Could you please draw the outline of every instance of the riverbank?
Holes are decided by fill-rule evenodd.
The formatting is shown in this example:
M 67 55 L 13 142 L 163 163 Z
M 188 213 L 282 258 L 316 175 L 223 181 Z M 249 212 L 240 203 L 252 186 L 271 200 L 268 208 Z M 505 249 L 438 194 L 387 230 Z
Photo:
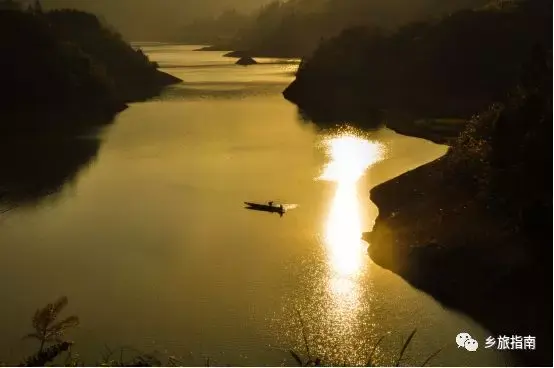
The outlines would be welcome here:
M 516 357 L 521 364 L 548 365 L 551 357 L 551 314 L 549 288 L 550 275 L 542 260 L 526 250 L 535 247 L 528 239 L 514 232 L 497 216 L 479 203 L 462 187 L 446 180 L 444 174 L 449 159 L 448 154 L 442 158 L 404 174 L 371 190 L 370 197 L 379 209 L 379 214 L 372 231 L 362 236 L 370 245 L 368 250 L 371 257 L 377 264 L 394 272 L 416 287 L 428 293 L 446 306 L 460 311 L 470 316 L 492 332 L 496 336 L 529 335 L 537 337 L 538 349 Z
M 535 336 L 537 343 L 537 350 L 515 351 L 516 363 L 523 365 L 551 366 L 552 362 L 552 248 L 550 239 L 552 228 L 552 189 L 551 172 L 552 102 L 550 53 L 537 50 L 527 66 L 516 94 L 501 105 L 496 105 L 472 119 L 444 156 L 374 188 L 370 192 L 371 199 L 380 210 L 372 231 L 362 236 L 369 244 L 368 253 L 376 263 L 398 274 L 414 286 L 428 293 L 446 306 L 462 311 L 491 331 L 495 336 Z
M 127 108 L 129 103 L 143 100 L 156 96 L 167 86 L 181 82 L 179 78 L 158 70 L 157 63 L 151 62 L 141 49 L 135 49 L 122 39 L 121 35 L 101 22 L 95 15 L 75 10 L 62 10 L 44 11 L 38 6 L 24 10 L 17 6 L 11 9 L 0 9 L 0 43 L 5 46 L 6 55 L 0 74 L 4 93 L 0 102 L 0 133 L 1 138 L 0 162 L 5 169 L 0 176 L 0 206 L 10 208 L 25 204 L 31 204 L 56 193 L 67 183 L 72 181 L 81 168 L 85 167 L 95 158 L 101 143 L 95 139 L 79 139 L 78 137 L 94 135 L 90 132 L 111 123 L 117 114 Z
M 25 121 L 21 131 L 27 130 L 28 116 L 35 114 L 42 120 L 42 115 L 56 117 L 60 115 L 71 116 L 84 115 L 84 119 L 77 119 L 80 124 L 95 119 L 87 119 L 85 115 L 100 116 L 102 120 L 125 109 L 126 103 L 143 100 L 157 95 L 165 87 L 182 81 L 180 79 L 159 70 L 157 63 L 153 62 L 139 49 L 134 49 L 114 30 L 102 22 L 93 14 L 70 9 L 43 11 L 40 7 L 24 10 L 16 8 L 0 10 L 0 39 L 6 50 L 5 64 L 0 70 L 0 76 L 5 92 L 0 102 L 0 109 L 4 118 L 0 126 L 0 130 L 13 132 L 19 128 L 14 121 Z M 58 131 L 65 133 L 67 119 L 47 119 L 49 124 L 36 122 L 52 135 Z
M 375 128 L 383 123 L 383 119 L 375 118 L 375 111 L 387 111 L 387 126 L 401 133 L 429 136 L 434 142 L 442 136 L 418 125 L 416 121 L 454 118 L 468 120 L 476 113 L 484 110 L 492 103 L 503 100 L 507 92 L 515 86 L 526 58 L 537 45 L 551 45 L 551 3 L 538 0 L 529 0 L 506 6 L 461 10 L 435 20 L 410 24 L 391 33 L 386 33 L 367 27 L 354 27 L 346 29 L 336 36 L 321 41 L 316 50 L 303 60 L 293 81 L 283 92 L 285 98 L 294 103 L 317 123 L 353 121 L 365 128 Z M 455 131 L 450 138 L 457 136 Z

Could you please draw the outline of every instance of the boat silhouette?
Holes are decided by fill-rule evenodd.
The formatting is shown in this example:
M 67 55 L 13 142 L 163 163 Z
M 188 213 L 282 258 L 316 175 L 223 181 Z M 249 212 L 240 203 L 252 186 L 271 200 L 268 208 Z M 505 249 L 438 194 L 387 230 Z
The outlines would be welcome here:
M 249 210 L 252 210 L 273 213 L 277 213 L 282 217 L 285 212 L 285 208 L 282 204 L 278 205 L 274 205 L 274 202 L 271 201 L 267 203 L 269 204 L 265 204 L 250 202 L 245 202 L 243 203 L 247 206 L 245 208 Z

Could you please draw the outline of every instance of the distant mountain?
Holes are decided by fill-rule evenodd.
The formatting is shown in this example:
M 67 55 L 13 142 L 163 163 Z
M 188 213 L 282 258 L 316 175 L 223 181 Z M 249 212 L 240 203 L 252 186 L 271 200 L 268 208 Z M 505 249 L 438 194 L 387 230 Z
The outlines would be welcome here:
M 234 8 L 242 12 L 249 12 L 262 5 L 269 0 L 41 0 L 44 8 L 48 10 L 65 8 L 76 9 L 90 12 L 104 19 L 119 30 L 125 39 L 132 41 L 165 41 L 171 39 L 183 24 L 191 22 L 197 18 L 209 17 L 217 15 L 226 9 Z
M 236 17 L 230 22 L 230 17 L 222 15 L 216 18 L 198 20 L 181 29 L 181 40 L 193 43 L 214 43 L 222 49 L 242 50 L 258 56 L 307 56 L 313 51 L 321 39 L 334 36 L 344 29 L 353 26 L 372 26 L 391 30 L 411 21 L 426 19 L 443 15 L 455 10 L 483 5 L 486 0 L 456 0 L 450 1 L 428 0 L 415 0 L 408 2 L 401 0 L 291 0 L 287 1 L 275 0 L 263 6 L 252 14 Z

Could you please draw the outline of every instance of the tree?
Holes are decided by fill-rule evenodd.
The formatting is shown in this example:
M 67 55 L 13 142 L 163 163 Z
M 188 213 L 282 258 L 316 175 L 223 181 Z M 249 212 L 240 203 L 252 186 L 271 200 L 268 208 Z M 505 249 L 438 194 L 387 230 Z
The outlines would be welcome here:
M 35 13 L 43 13 L 43 9 L 40 0 L 35 0 L 33 9 Z
M 0 10 L 21 10 L 21 5 L 18 1 L 12 0 L 0 0 Z
M 64 296 L 52 303 L 50 303 L 43 308 L 36 311 L 32 319 L 32 324 L 35 332 L 27 334 L 24 338 L 32 338 L 37 339 L 40 343 L 39 353 L 42 353 L 46 343 L 51 343 L 53 342 L 62 343 L 62 337 L 67 329 L 78 325 L 79 321 L 78 317 L 73 315 L 65 318 L 59 322 L 55 322 L 61 311 L 68 305 L 68 298 Z

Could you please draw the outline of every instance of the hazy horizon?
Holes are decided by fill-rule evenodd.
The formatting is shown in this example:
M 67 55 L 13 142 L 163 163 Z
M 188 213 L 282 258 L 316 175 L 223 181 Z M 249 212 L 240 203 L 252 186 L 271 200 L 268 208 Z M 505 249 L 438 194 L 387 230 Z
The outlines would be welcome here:
M 154 41 L 177 40 L 183 27 L 196 19 L 211 16 L 216 16 L 229 9 L 234 9 L 240 12 L 251 12 L 272 1 L 269 0 L 117 0 L 40 0 L 45 9 L 66 8 L 72 8 L 91 12 L 97 15 L 114 27 L 129 41 Z M 348 17 L 355 23 L 359 21 L 360 17 L 378 24 L 383 22 L 393 24 L 402 23 L 416 19 L 428 17 L 432 13 L 440 14 L 455 9 L 474 6 L 484 2 L 484 0 L 419 0 L 408 3 L 398 0 L 344 0 L 339 2 L 330 0 L 289 0 L 304 8 L 316 8 L 317 3 L 326 4 L 331 12 Z M 24 0 L 25 4 L 35 0 Z
M 262 0 L 131 0 L 40 0 L 45 9 L 66 8 L 72 8 L 91 12 L 103 18 L 120 32 L 126 39 L 134 41 L 155 41 L 175 38 L 178 29 L 194 19 L 200 17 L 216 15 L 227 9 L 234 8 L 240 11 L 251 11 L 269 1 Z

